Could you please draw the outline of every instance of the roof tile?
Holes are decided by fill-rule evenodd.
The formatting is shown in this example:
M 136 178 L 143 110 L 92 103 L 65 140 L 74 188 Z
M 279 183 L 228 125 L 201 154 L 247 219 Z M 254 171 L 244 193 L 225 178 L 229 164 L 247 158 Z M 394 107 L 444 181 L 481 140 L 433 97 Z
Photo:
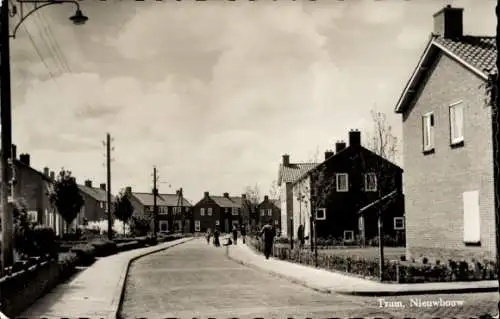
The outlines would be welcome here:
M 286 166 L 280 165 L 279 180 L 280 184 L 283 183 L 294 182 L 307 172 L 312 169 L 319 165 L 318 163 L 291 163 Z

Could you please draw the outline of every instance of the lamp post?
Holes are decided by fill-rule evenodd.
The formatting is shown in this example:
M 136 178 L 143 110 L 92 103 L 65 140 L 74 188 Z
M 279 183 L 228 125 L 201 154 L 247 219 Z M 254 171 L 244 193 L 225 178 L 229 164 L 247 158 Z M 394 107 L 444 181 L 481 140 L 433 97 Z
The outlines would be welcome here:
M 73 0 L 16 0 L 17 5 L 13 3 L 9 9 L 9 4 L 15 1 L 9 0 L 2 0 L 2 5 L 0 9 L 0 56 L 0 67 L 1 71 L 0 86 L 0 111 L 1 137 L 0 170 L 1 177 L 0 188 L 0 202 L 2 234 L 2 245 L 1 249 L 2 265 L 0 271 L 3 275 L 5 268 L 12 265 L 13 261 L 13 248 L 12 244 L 13 234 L 13 219 L 11 203 L 9 201 L 9 186 L 12 172 L 10 172 L 9 165 L 11 158 L 12 136 L 11 101 L 10 47 L 10 38 L 15 38 L 19 28 L 26 19 L 35 12 L 44 7 L 51 5 L 67 3 L 73 3 L 76 7 L 76 11 L 74 15 L 69 18 L 76 25 L 84 24 L 89 18 L 84 16 L 77 1 Z M 9 18 L 16 16 L 19 15 L 20 19 L 15 25 L 10 34 L 9 22 Z

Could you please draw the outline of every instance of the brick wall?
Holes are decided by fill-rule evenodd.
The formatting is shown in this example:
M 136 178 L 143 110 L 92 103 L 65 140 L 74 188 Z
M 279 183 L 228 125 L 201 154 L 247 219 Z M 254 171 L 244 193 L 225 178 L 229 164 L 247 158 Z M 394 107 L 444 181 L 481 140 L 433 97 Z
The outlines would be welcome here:
M 84 206 L 82 209 L 83 213 L 77 217 L 80 223 L 83 221 L 83 217 L 87 218 L 88 221 L 96 221 L 107 218 L 107 213 L 105 207 L 101 207 L 101 203 L 91 196 L 81 190 L 81 194 L 84 200 Z
M 484 101 L 485 94 L 481 79 L 444 54 L 427 80 L 426 87 L 419 95 L 413 108 L 403 115 L 403 146 L 405 170 L 406 219 L 407 253 L 408 257 L 422 253 L 429 256 L 475 256 L 491 255 L 495 250 L 495 228 L 494 217 L 491 116 L 490 108 L 485 106 Z M 481 247 L 466 247 L 463 242 L 463 221 L 462 192 L 471 190 L 479 190 L 481 225 Z M 448 105 L 461 99 L 464 103 L 465 147 L 452 149 L 449 141 L 450 137 Z M 435 113 L 435 153 L 424 156 L 422 152 L 422 115 L 431 111 Z

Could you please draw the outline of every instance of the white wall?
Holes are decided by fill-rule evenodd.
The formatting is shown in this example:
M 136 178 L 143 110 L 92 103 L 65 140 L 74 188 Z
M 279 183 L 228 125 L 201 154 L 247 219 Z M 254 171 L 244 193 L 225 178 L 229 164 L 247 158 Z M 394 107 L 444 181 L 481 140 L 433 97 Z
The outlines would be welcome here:
M 285 237 L 289 236 L 288 232 L 288 228 L 287 211 L 287 204 L 286 187 L 286 183 L 282 183 L 280 187 L 280 192 L 281 212 L 281 226 L 282 224 L 281 231 L 281 237 Z
M 310 233 L 310 224 L 309 222 L 311 214 L 310 191 L 311 187 L 310 178 L 306 177 L 298 182 L 293 186 L 293 207 L 294 229 L 294 237 L 296 237 L 299 225 L 304 225 L 305 236 L 308 236 Z M 299 195 L 304 196 L 302 200 L 303 201 L 299 201 Z

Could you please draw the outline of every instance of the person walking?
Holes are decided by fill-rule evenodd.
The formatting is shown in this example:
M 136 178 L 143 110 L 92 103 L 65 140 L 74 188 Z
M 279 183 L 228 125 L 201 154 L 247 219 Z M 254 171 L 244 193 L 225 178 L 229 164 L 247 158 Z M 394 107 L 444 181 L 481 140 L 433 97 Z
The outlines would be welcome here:
M 214 236 L 213 243 L 214 241 L 214 246 L 216 247 L 220 247 L 220 231 L 218 227 L 216 227 L 213 235 Z
M 301 249 L 303 248 L 305 243 L 304 232 L 304 225 L 300 224 L 298 228 L 298 232 L 297 236 L 299 243 L 299 248 Z
M 244 223 L 241 227 L 240 231 L 243 243 L 244 244 L 245 244 L 246 236 L 246 226 Z
M 275 234 L 276 236 L 275 230 L 272 224 L 272 220 L 270 219 L 266 225 L 264 225 L 260 232 L 260 236 L 263 236 L 264 242 L 264 252 L 266 259 L 270 259 L 269 258 L 272 252 L 273 245 Z
M 207 245 L 208 244 L 210 244 L 210 240 L 212 236 L 212 233 L 210 228 L 208 228 L 206 234 Z
M 237 244 L 238 230 L 236 224 L 234 224 L 232 230 L 233 240 L 235 246 Z

